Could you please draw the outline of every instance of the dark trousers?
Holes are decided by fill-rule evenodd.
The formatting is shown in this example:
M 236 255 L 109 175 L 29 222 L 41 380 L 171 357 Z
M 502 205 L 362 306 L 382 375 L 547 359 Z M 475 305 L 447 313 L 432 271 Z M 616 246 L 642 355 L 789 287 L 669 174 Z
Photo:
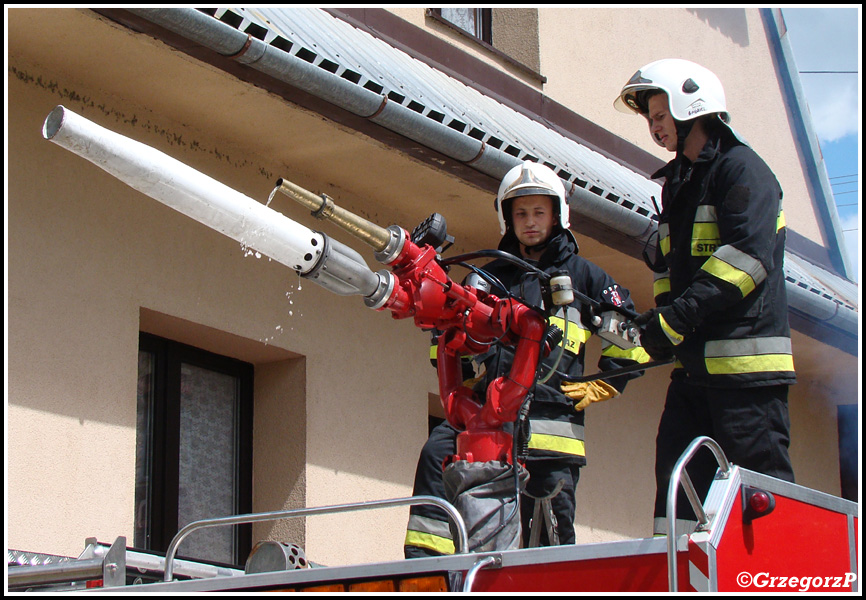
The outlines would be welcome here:
M 563 480 L 562 490 L 551 502 L 557 523 L 557 532 L 560 544 L 570 544 L 575 542 L 574 524 L 575 512 L 575 490 L 579 475 L 579 468 L 573 460 L 540 459 L 530 459 L 525 463 L 530 476 L 525 492 L 538 497 L 547 495 L 554 490 L 559 480 Z M 416 471 L 412 495 L 429 495 L 446 499 L 442 476 L 442 464 L 445 458 L 456 453 L 456 438 L 458 431 L 445 422 L 433 429 L 421 452 Z M 520 502 L 524 545 L 528 544 L 530 528 L 534 507 L 534 500 L 523 493 Z M 419 505 L 410 508 L 410 513 L 447 522 L 448 518 L 445 512 L 434 506 Z M 405 558 L 416 558 L 439 555 L 429 549 L 413 546 L 404 546 Z M 550 545 L 542 522 L 541 545 Z
M 657 520 L 666 516 L 668 487 L 672 471 L 677 461 L 691 442 L 697 437 L 707 436 L 718 442 L 730 462 L 746 469 L 793 482 L 794 476 L 788 452 L 790 424 L 787 405 L 788 385 L 782 385 L 737 389 L 721 389 L 696 386 L 682 380 L 673 380 L 669 387 L 664 410 L 660 421 L 656 443 L 656 461 L 655 470 L 657 486 L 654 515 Z M 693 457 L 686 469 L 700 498 L 704 500 L 719 465 L 708 448 L 702 448 Z M 677 519 L 696 520 L 681 485 L 677 501 Z

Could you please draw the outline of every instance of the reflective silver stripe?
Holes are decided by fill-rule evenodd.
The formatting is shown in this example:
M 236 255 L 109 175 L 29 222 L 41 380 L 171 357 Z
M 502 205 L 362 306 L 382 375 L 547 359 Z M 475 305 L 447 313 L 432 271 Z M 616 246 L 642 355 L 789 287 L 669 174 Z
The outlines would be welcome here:
M 724 245 L 717 249 L 701 268 L 703 270 L 738 287 L 741 291 L 744 297 L 758 285 L 766 279 L 767 273 L 760 261 L 730 245 Z
M 715 375 L 739 375 L 755 373 L 765 373 L 794 372 L 794 367 L 790 339 L 786 337 L 771 337 L 767 338 L 754 338 L 735 340 L 722 340 L 708 342 L 705 346 L 705 365 L 708 373 Z
M 544 435 L 553 435 L 575 439 L 583 440 L 584 436 L 584 426 L 571 423 L 567 421 L 535 420 L 530 419 L 530 429 L 532 433 L 536 433 Z
M 699 205 L 696 210 L 695 217 L 695 222 L 717 222 L 716 207 L 712 205 L 708 205 Z
M 708 341 L 705 345 L 705 357 L 710 358 L 740 356 L 753 356 L 767 354 L 792 354 L 791 340 L 787 337 L 758 337 L 742 339 Z
M 410 516 L 407 527 L 408 530 L 423 532 L 443 538 L 452 539 L 452 534 L 448 522 L 428 517 L 413 514 Z

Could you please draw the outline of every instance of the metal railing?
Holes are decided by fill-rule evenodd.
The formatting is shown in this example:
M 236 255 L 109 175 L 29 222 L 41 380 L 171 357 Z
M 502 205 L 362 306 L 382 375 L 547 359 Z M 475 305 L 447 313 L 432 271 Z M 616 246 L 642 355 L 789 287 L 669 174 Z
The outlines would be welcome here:
M 667 551 L 669 586 L 671 592 L 678 592 L 676 544 L 677 542 L 676 525 L 677 493 L 681 480 L 688 499 L 701 527 L 709 522 L 709 518 L 685 468 L 687 464 L 702 446 L 706 446 L 711 450 L 717 461 L 721 470 L 719 477 L 724 480 L 730 475 L 731 466 L 719 444 L 709 437 L 704 436 L 694 439 L 677 461 L 672 472 L 667 493 Z
M 174 560 L 179 544 L 191 533 L 202 528 L 249 523 L 298 517 L 380 508 L 410 505 L 428 504 L 437 506 L 447 512 L 456 526 L 457 536 L 455 543 L 455 554 L 463 554 L 468 552 L 468 535 L 464 520 L 455 507 L 443 499 L 431 496 L 415 496 L 411 497 L 318 507 L 231 516 L 195 521 L 183 527 L 172 540 L 166 553 L 164 581 L 172 581 L 173 575 Z
M 126 572 L 126 537 L 118 537 L 103 556 L 96 556 L 91 551 L 96 547 L 94 539 L 85 552 L 86 557 L 68 560 L 52 564 L 23 566 L 8 566 L 7 585 L 9 589 L 17 589 L 58 584 L 67 584 L 95 580 L 103 580 L 103 587 L 121 586 L 125 584 Z

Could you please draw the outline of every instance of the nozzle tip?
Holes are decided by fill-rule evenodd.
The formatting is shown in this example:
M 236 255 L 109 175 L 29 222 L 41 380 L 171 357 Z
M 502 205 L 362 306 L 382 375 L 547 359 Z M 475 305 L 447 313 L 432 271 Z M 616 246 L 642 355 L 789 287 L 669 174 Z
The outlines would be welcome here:
M 57 105 L 48 115 L 43 125 L 42 132 L 44 139 L 50 140 L 54 137 L 62 126 L 66 112 L 66 108 L 61 105 Z

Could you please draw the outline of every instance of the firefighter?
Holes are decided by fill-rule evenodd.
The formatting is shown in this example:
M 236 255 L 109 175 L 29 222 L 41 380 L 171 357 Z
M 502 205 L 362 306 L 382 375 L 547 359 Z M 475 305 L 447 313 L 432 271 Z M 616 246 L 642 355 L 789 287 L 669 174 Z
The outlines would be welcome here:
M 687 60 L 665 59 L 643 66 L 623 88 L 614 103 L 620 112 L 634 112 L 646 117 L 653 140 L 676 156 L 652 177 L 664 179 L 655 260 L 647 259 L 655 279 L 653 289 L 657 306 L 637 318 L 643 346 L 653 358 L 677 357 L 657 435 L 656 473 L 655 534 L 666 534 L 666 497 L 672 468 L 689 443 L 698 436 L 708 435 L 719 443 L 731 463 L 791 482 L 795 479 L 788 453 L 789 439 L 788 388 L 795 383 L 783 265 L 786 233 L 781 203 L 782 191 L 770 167 L 732 130 L 721 81 L 708 69 Z M 717 466 L 709 451 L 701 450 L 687 469 L 698 493 L 704 498 Z M 693 521 L 695 517 L 683 495 L 678 500 L 678 519 Z
M 579 383 L 568 382 L 583 375 L 586 342 L 593 333 L 587 309 L 575 302 L 567 307 L 561 307 L 551 321 L 566 332 L 565 348 L 553 374 L 543 383 L 538 382 L 530 392 L 528 454 L 525 463 L 530 477 L 520 502 L 524 548 L 528 543 L 535 499 L 549 496 L 554 519 L 549 533 L 546 525 L 541 528 L 540 545 L 574 544 L 575 491 L 580 469 L 586 462 L 584 442 L 584 410 L 589 404 L 618 396 L 628 380 L 640 374 L 621 375 L 610 380 Z M 527 161 L 510 170 L 502 180 L 495 204 L 502 236 L 499 249 L 528 261 L 547 273 L 567 269 L 574 288 L 590 298 L 631 309 L 633 305 L 628 292 L 601 269 L 578 255 L 578 244 L 569 229 L 569 212 L 563 183 L 551 169 L 543 165 Z M 436 507 L 412 506 L 405 544 L 406 558 L 453 553 L 454 546 L 446 515 Z M 416 473 L 414 495 L 445 496 L 442 480 L 442 460 L 455 453 L 456 429 L 445 422 L 433 429 L 421 453 Z M 493 286 L 490 292 L 502 298 L 509 293 L 531 305 L 543 306 L 540 284 L 511 262 L 497 259 L 482 268 L 505 287 Z M 478 373 L 477 396 L 483 399 L 488 383 L 510 371 L 513 355 L 512 349 L 497 345 L 486 354 L 475 357 Z M 625 351 L 603 341 L 599 368 L 605 370 L 650 361 L 641 347 Z M 555 361 L 555 351 L 542 362 L 538 372 L 547 374 Z M 561 484 L 561 493 L 552 495 Z

